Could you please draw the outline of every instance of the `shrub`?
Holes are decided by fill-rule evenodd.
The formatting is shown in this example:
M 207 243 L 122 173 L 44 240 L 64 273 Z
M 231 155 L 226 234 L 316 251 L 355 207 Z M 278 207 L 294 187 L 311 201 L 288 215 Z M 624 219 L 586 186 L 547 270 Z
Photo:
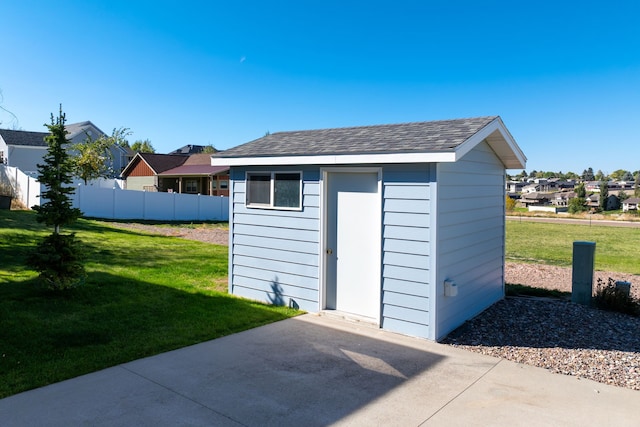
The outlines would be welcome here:
M 615 286 L 615 281 L 611 278 L 609 278 L 605 286 L 603 279 L 598 278 L 597 280 L 596 293 L 593 299 L 594 304 L 597 308 L 610 311 L 614 311 L 635 316 L 640 316 L 640 301 L 636 300 L 633 296 L 629 295 L 621 289 Z
M 577 197 L 570 199 L 568 205 L 568 212 L 572 214 L 582 212 L 587 210 L 587 206 L 586 208 L 585 203 L 586 202 L 585 198 Z

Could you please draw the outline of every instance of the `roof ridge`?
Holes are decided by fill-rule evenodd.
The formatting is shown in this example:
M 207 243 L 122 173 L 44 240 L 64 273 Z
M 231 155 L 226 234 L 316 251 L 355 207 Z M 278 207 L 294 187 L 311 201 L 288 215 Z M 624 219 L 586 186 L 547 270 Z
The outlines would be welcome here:
M 486 120 L 489 122 L 501 116 L 496 115 L 492 116 L 465 117 L 461 118 L 418 121 L 396 123 L 350 126 L 326 128 L 308 129 L 304 129 L 273 132 L 266 136 L 289 133 L 308 132 L 342 130 L 365 129 L 373 128 L 392 127 L 405 126 L 409 125 L 432 124 L 451 122 L 456 122 L 472 120 Z

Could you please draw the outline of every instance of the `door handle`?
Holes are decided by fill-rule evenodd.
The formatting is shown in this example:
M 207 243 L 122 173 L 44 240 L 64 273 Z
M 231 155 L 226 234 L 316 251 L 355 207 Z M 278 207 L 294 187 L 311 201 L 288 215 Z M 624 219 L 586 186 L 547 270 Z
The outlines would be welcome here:
M 328 255 L 332 255 L 333 252 L 332 249 L 328 248 L 327 250 L 326 248 L 326 254 Z

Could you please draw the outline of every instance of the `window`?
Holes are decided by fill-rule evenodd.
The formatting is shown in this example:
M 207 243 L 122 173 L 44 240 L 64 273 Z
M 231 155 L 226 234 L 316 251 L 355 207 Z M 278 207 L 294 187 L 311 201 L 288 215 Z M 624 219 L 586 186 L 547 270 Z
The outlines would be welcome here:
M 221 180 L 220 183 L 220 189 L 228 189 L 228 181 L 226 180 Z
M 271 208 L 286 209 L 301 209 L 302 190 L 301 179 L 301 172 L 247 172 L 247 180 L 246 203 L 247 207 Z
M 188 193 L 196 193 L 198 192 L 197 185 L 197 180 L 196 180 L 189 179 L 185 181 L 185 186 L 187 194 Z

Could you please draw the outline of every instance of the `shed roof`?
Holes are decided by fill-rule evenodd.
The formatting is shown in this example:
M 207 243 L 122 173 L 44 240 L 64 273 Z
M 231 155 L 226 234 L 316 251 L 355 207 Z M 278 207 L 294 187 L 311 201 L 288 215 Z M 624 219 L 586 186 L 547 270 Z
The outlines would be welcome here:
M 526 158 L 498 116 L 383 125 L 274 133 L 225 151 L 212 154 L 212 165 L 231 165 L 322 164 L 431 162 L 456 161 L 481 141 L 486 140 L 503 162 L 507 168 L 521 168 L 525 166 Z

